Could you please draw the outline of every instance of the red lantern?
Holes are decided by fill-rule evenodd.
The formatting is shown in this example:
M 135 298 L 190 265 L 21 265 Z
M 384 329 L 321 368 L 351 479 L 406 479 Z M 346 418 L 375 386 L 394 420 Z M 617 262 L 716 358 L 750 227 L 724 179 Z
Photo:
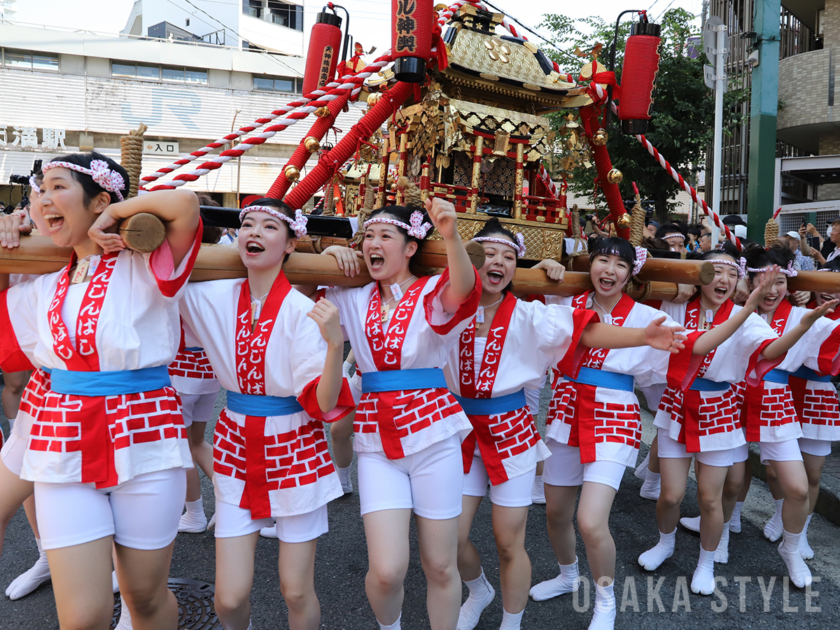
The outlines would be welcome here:
M 661 41 L 660 35 L 661 29 L 660 25 L 648 22 L 646 18 L 639 22 L 634 23 L 626 45 L 622 72 L 619 115 L 624 133 L 636 135 L 646 133 L 651 115 L 651 108 L 660 59 L 659 52 Z
M 431 44 L 435 15 L 433 0 L 392 0 L 392 50 L 395 61 L 394 70 L 396 79 L 403 82 L 422 83 L 425 79 L 426 62 L 431 57 Z
M 342 18 L 336 14 L 323 11 L 317 14 L 316 21 L 312 29 L 310 38 L 302 90 L 304 95 L 308 95 L 315 90 L 320 89 L 333 80 L 339 56 L 342 39 Z

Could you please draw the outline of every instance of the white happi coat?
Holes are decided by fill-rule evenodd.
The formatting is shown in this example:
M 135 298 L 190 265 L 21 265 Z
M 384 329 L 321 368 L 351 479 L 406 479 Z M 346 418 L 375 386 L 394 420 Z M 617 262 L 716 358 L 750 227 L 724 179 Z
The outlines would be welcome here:
M 744 394 L 737 385 L 752 373 L 757 379 L 768 372 L 778 363 L 765 360 L 761 355 L 762 350 L 778 336 L 758 315 L 751 314 L 740 328 L 722 344 L 705 356 L 691 356 L 691 348 L 702 331 L 697 331 L 701 306 L 698 298 L 688 303 L 676 304 L 667 301 L 662 303 L 662 310 L 684 325 L 689 332 L 685 350 L 672 358 L 672 378 L 661 400 L 655 419 L 655 426 L 667 430 L 671 438 L 684 444 L 688 453 L 728 450 L 743 445 L 745 441 L 741 420 L 740 406 Z M 730 387 L 723 391 L 696 391 L 689 388 L 696 377 L 719 383 L 729 383 Z M 718 309 L 712 325 L 717 326 L 740 310 L 740 306 L 727 302 Z
M 840 428 L 840 418 L 836 418 L 837 406 L 837 394 L 832 384 L 811 381 L 803 388 L 801 380 L 790 376 L 788 385 L 766 381 L 752 381 L 748 376 L 742 419 L 747 429 L 747 440 L 776 442 L 803 437 L 827 440 L 837 439 Z M 828 374 L 836 374 L 840 368 L 840 332 L 836 321 L 822 316 L 786 354 L 775 367 L 786 372 L 794 372 L 802 366 Z M 793 329 L 810 310 L 806 308 L 792 306 L 789 302 L 783 301 L 770 318 L 760 315 L 779 336 Z M 797 414 L 797 406 L 803 411 Z M 783 413 L 779 405 L 784 405 Z M 812 437 L 820 435 L 827 437 Z
M 448 268 L 442 275 L 420 278 L 406 291 L 397 308 L 391 308 L 388 322 L 381 323 L 380 299 L 377 282 L 358 288 L 330 288 L 325 296 L 339 308 L 343 327 L 352 345 L 358 368 L 363 374 L 380 371 L 443 368 L 452 349 L 457 347 L 459 337 L 474 316 L 481 296 L 481 282 L 476 272 L 476 285 L 473 292 L 453 315 L 444 311 L 440 298 L 441 293 L 448 283 L 449 273 Z M 472 430 L 472 426 L 458 403 L 445 387 L 364 393 L 356 411 L 354 449 L 358 452 L 384 452 L 389 459 L 398 459 L 418 452 L 455 434 L 461 434 L 462 438 Z
M 553 381 L 553 392 L 547 419 L 547 439 L 579 447 L 582 464 L 597 461 L 612 461 L 627 466 L 635 466 L 641 438 L 641 422 L 639 404 L 635 392 L 575 383 L 562 378 L 563 373 L 574 375 L 580 366 L 632 376 L 637 387 L 644 388 L 667 381 L 670 353 L 645 346 L 632 348 L 606 350 L 579 348 L 573 368 L 560 365 Z M 625 294 L 613 310 L 612 324 L 630 328 L 644 328 L 652 321 L 662 316 L 661 312 L 633 300 Z M 591 307 L 593 293 L 589 292 L 569 298 L 556 298 L 548 300 L 582 308 Z M 667 317 L 664 325 L 675 326 L 674 321 Z
M 518 392 L 524 388 L 541 388 L 547 369 L 574 355 L 581 334 L 588 322 L 598 317 L 594 312 L 563 306 L 547 306 L 539 302 L 525 302 L 507 294 L 496 313 L 487 338 L 475 339 L 475 326 L 472 322 L 462 334 L 458 345 L 450 351 L 445 371 L 450 390 L 458 396 L 470 398 L 497 398 Z M 534 469 L 539 461 L 546 459 L 550 454 L 540 437 L 528 404 L 519 409 L 492 415 L 468 415 L 474 429 L 462 444 L 465 472 L 469 472 L 476 447 L 494 486 Z
M 221 385 L 214 373 L 208 357 L 189 327 L 182 326 L 182 335 L 180 347 L 177 355 L 169 367 L 169 373 L 173 386 L 180 395 L 198 395 L 215 394 L 220 391 Z
M 0 367 L 9 371 L 23 369 L 27 361 L 46 370 L 58 369 L 79 372 L 113 372 L 165 366 L 174 360 L 180 341 L 178 304 L 197 255 L 202 228 L 199 224 L 193 248 L 174 271 L 168 242 L 151 254 L 141 254 L 126 250 L 99 258 L 91 281 L 70 286 L 67 280 L 67 269 L 16 285 L 0 295 Z M 80 396 L 39 390 L 41 406 L 37 413 L 23 414 L 20 420 L 31 421 L 31 428 L 20 426 L 29 436 L 20 477 L 28 480 L 55 483 L 84 482 L 106 488 L 129 480 L 138 475 L 173 468 L 193 466 L 176 392 L 170 385 L 155 390 L 132 394 L 101 396 Z M 49 385 L 49 380 L 40 375 L 36 386 L 42 390 Z
M 330 456 L 322 422 L 339 420 L 353 409 L 353 401 L 345 382 L 337 407 L 330 413 L 322 414 L 316 397 L 316 388 L 323 370 L 327 348 L 316 323 L 307 316 L 315 304 L 290 286 L 282 273 L 273 287 L 257 325 L 249 338 L 251 312 L 250 293 L 243 279 L 225 280 L 190 284 L 181 304 L 181 316 L 206 353 L 217 377 L 227 391 L 254 395 L 297 398 L 304 411 L 267 417 L 238 413 L 226 407 L 219 418 L 214 435 L 214 486 L 217 500 L 251 510 L 252 519 L 307 514 L 343 494 Z M 269 314 L 274 293 L 282 283 L 288 291 L 274 317 Z M 255 368 L 244 359 L 252 353 L 262 353 L 263 363 Z M 239 344 L 247 345 L 238 353 Z

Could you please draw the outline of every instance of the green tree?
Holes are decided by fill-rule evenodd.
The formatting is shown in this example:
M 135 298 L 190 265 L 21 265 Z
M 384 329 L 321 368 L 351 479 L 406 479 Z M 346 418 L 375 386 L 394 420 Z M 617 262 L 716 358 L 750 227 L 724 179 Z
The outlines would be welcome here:
M 694 16 L 683 9 L 671 9 L 662 18 L 662 43 L 652 116 L 646 137 L 677 170 L 687 179 L 692 166 L 697 170 L 704 167 L 706 150 L 713 138 L 714 96 L 704 83 L 703 70 L 705 55 L 700 52 L 692 58 L 689 38 L 700 37 L 699 29 L 693 24 Z M 643 198 L 654 201 L 657 218 L 665 222 L 676 206 L 675 199 L 681 188 L 636 139 L 621 132 L 617 119 L 613 115 L 607 144 L 613 165 L 623 172 L 622 194 L 626 200 L 633 197 L 631 182 L 636 181 Z M 559 15 L 545 15 L 541 26 L 554 36 L 554 42 L 562 51 L 546 47 L 543 52 L 554 57 L 563 69 L 576 77 L 586 60 L 573 53 L 576 47 L 585 51 L 591 49 L 597 41 L 605 44 L 600 61 L 609 66 L 609 47 L 614 35 L 614 24 L 608 24 L 598 17 L 575 20 Z M 570 188 L 579 194 L 590 193 L 596 172 L 593 165 L 590 169 L 580 165 L 571 172 Z M 621 24 L 616 51 L 616 75 L 620 80 L 626 39 L 629 34 L 630 21 Z M 726 100 L 731 103 L 745 97 L 743 90 L 730 90 Z M 553 116 L 552 124 L 558 129 L 565 111 Z M 734 113 L 723 123 L 733 122 Z

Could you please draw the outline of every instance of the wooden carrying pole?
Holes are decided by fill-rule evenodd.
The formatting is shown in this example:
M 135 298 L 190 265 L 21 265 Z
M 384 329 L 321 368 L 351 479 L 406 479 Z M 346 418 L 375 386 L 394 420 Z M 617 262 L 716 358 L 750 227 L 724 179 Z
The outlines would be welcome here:
M 648 257 L 637 277 L 638 281 L 645 282 L 655 281 L 697 285 L 707 285 L 714 279 L 715 273 L 713 264 L 708 261 L 682 260 Z M 589 272 L 590 262 L 588 256 L 579 256 L 572 259 L 570 267 L 575 271 Z

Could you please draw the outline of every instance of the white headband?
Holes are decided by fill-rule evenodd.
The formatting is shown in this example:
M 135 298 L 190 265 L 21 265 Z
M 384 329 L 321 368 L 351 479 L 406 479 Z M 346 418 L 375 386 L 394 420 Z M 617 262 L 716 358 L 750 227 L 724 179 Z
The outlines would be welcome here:
M 793 262 L 789 262 L 786 269 L 779 269 L 779 272 L 788 277 L 794 277 L 798 275 L 798 271 L 793 268 Z M 763 268 L 756 268 L 746 267 L 746 272 L 756 273 L 760 273 L 768 269 L 767 267 Z
M 385 216 L 379 215 L 366 221 L 362 226 L 365 231 L 370 225 L 379 223 L 392 225 L 406 230 L 409 236 L 423 240 L 428 232 L 433 227 L 431 223 L 423 223 L 423 213 L 416 209 L 411 215 L 410 219 L 411 225 L 405 223 L 396 219 L 389 218 Z
M 29 176 L 29 183 L 30 187 L 34 192 L 39 194 L 41 193 L 41 189 L 40 188 L 37 184 L 36 179 L 34 175 Z
M 69 162 L 61 161 L 53 161 L 46 164 L 42 167 L 42 172 L 46 173 L 49 170 L 55 168 L 66 168 L 84 174 L 88 175 L 102 188 L 107 191 L 115 194 L 120 201 L 124 200 L 121 190 L 125 187 L 125 182 L 123 177 L 116 171 L 111 169 L 106 161 L 100 160 L 92 160 L 90 169 Z
M 746 258 L 741 257 L 738 263 L 730 260 L 722 259 L 710 259 L 707 261 L 713 264 L 713 265 L 720 264 L 733 267 L 737 270 L 739 279 L 742 279 L 746 277 Z
M 680 238 L 685 239 L 685 235 L 681 233 L 671 233 L 661 237 L 665 240 L 668 240 L 674 238 Z
M 489 237 L 474 237 L 471 241 L 478 242 L 490 242 L 502 244 L 512 247 L 516 251 L 519 258 L 524 258 L 526 251 L 524 240 L 524 236 L 520 233 L 516 233 L 515 236 L 516 241 L 515 243 L 503 238 Z
M 293 230 L 297 238 L 301 238 L 307 234 L 307 230 L 306 226 L 308 221 L 300 209 L 295 210 L 295 219 L 292 219 L 277 209 L 272 207 L 265 206 L 251 205 L 243 209 L 239 216 L 240 224 L 248 213 L 256 211 L 266 213 L 287 223 Z

